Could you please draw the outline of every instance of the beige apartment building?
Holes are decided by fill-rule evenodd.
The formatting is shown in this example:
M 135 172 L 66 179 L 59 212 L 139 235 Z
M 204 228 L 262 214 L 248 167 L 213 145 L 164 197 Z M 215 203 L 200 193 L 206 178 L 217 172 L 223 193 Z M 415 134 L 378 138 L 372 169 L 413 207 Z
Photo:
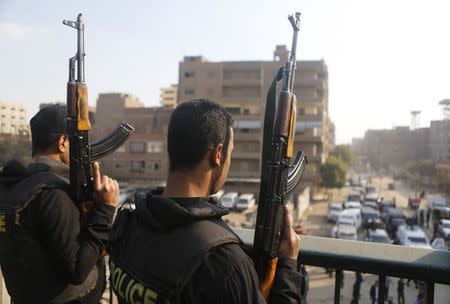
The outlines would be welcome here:
M 234 119 L 235 145 L 228 183 L 258 183 L 261 161 L 262 131 L 266 98 L 267 92 L 277 71 L 287 60 L 289 53 L 285 46 L 277 46 L 274 55 L 274 61 L 208 62 L 203 56 L 186 56 L 180 64 L 179 73 L 178 104 L 195 98 L 208 98 L 221 104 L 232 114 Z M 295 148 L 304 151 L 308 158 L 309 164 L 304 175 L 304 181 L 315 185 L 319 180 L 319 166 L 325 161 L 330 149 L 330 145 L 334 140 L 334 128 L 328 116 L 328 77 L 327 66 L 323 60 L 316 61 L 298 61 L 294 87 L 298 101 Z
M 161 88 L 160 91 L 160 105 L 164 107 L 172 108 L 176 107 L 177 103 L 177 101 L 178 85 L 174 84 L 169 87 Z
M 18 104 L 11 103 L 0 101 L 0 134 L 13 135 L 24 135 L 29 133 L 29 123 L 25 106 Z
M 121 181 L 132 183 L 137 187 L 153 187 L 158 186 L 165 182 L 168 171 L 168 161 L 166 145 L 167 129 L 170 116 L 172 112 L 172 108 L 160 107 L 145 107 L 143 103 L 131 95 L 118 93 L 108 93 L 106 94 L 100 94 L 97 100 L 97 105 L 95 118 L 96 122 L 94 129 L 93 136 L 94 140 L 102 138 L 110 132 L 122 121 L 128 122 L 134 126 L 135 132 L 121 148 L 111 155 L 101 160 L 102 166 L 105 172 L 110 174 Z

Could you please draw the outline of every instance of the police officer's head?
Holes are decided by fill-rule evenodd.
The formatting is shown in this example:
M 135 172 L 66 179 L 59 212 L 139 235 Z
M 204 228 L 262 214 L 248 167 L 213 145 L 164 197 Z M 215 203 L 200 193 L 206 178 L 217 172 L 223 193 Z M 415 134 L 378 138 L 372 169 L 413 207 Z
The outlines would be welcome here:
M 31 132 L 32 136 L 32 156 L 41 155 L 53 156 L 53 157 L 58 159 L 67 164 L 69 161 L 69 142 L 66 133 L 66 107 L 59 105 L 51 105 L 41 109 L 30 121 Z
M 168 129 L 168 151 L 170 162 L 170 172 L 183 171 L 188 172 L 197 169 L 210 173 L 211 181 L 210 194 L 217 192 L 223 185 L 227 176 L 230 164 L 233 145 L 232 117 L 222 106 L 214 102 L 202 99 L 181 103 L 173 112 L 170 121 Z

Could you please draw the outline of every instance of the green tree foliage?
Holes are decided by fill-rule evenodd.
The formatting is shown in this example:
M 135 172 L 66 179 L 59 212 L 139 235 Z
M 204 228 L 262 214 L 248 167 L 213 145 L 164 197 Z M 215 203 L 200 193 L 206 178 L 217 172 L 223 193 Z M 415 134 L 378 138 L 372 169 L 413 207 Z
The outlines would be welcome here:
M 421 160 L 416 162 L 414 161 L 407 162 L 405 166 L 406 171 L 410 173 L 411 174 L 416 174 L 423 177 L 432 177 L 436 175 L 436 172 L 435 165 L 432 160 Z
M 2 167 L 6 161 L 12 159 L 16 159 L 25 163 L 29 162 L 31 159 L 31 142 L 28 137 L 16 136 L 0 136 L 0 167 Z
M 339 158 L 349 167 L 353 165 L 356 159 L 356 157 L 349 145 L 338 145 L 334 147 L 334 149 L 330 152 L 330 156 L 335 156 L 333 157 Z
M 320 173 L 322 182 L 322 186 L 329 188 L 341 188 L 345 185 L 347 172 L 347 165 L 344 161 L 339 158 L 335 156 L 331 155 L 327 159 L 325 163 L 320 167 Z

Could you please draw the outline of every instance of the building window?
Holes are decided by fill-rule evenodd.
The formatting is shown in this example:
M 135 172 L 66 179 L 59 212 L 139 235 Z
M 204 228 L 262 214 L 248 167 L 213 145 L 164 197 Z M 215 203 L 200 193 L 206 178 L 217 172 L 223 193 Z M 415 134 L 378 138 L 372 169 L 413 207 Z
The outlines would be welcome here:
M 185 78 L 194 78 L 195 76 L 195 72 L 189 71 L 184 73 Z
M 194 89 L 185 89 L 185 95 L 194 95 L 195 93 Z
M 162 142 L 160 141 L 148 141 L 147 144 L 147 152 L 150 153 L 161 153 L 162 151 Z
M 145 143 L 143 142 L 134 142 L 130 143 L 130 153 L 145 153 Z
M 130 160 L 130 172 L 133 172 L 140 173 L 144 172 L 145 168 L 145 161 Z
M 243 112 L 243 114 L 250 114 L 250 109 L 245 108 Z
M 159 163 L 155 162 L 153 168 L 154 166 L 154 171 L 159 171 L 160 165 L 159 167 Z
M 224 108 L 232 115 L 239 115 L 240 113 L 240 108 L 228 107 Z
M 305 109 L 303 108 L 299 108 L 299 115 L 304 115 L 305 113 Z

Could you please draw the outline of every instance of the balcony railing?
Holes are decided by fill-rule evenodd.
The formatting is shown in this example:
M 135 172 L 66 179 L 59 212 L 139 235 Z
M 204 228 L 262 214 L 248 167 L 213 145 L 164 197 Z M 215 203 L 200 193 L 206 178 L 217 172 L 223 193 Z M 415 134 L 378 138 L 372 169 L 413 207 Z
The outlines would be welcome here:
M 339 304 L 341 299 L 340 295 L 343 270 L 379 275 L 378 304 L 385 304 L 385 281 L 387 276 L 403 278 L 409 278 L 426 282 L 426 304 L 434 303 L 434 283 L 450 285 L 450 252 L 407 247 L 403 246 L 344 240 L 330 238 L 307 236 L 301 236 L 299 260 L 301 264 L 336 269 L 334 293 L 334 303 Z M 253 246 L 254 230 L 238 228 L 232 229 L 238 234 L 247 246 Z

